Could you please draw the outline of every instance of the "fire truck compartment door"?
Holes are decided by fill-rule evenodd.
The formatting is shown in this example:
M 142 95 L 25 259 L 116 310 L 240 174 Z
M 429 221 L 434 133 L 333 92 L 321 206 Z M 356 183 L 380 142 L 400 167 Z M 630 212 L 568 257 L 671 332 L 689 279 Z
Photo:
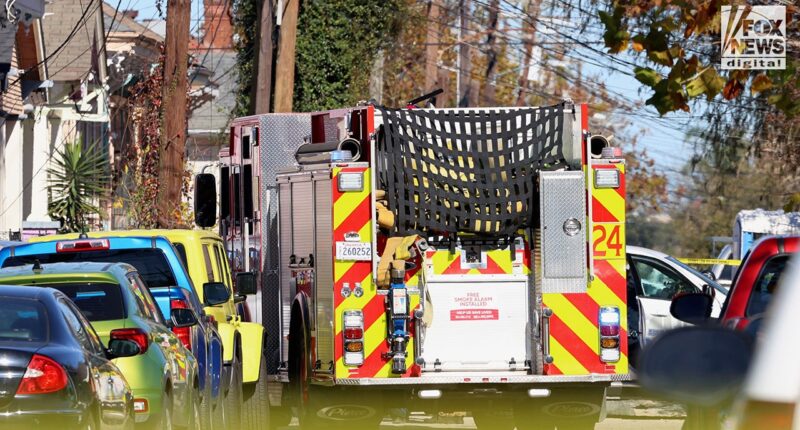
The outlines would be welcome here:
M 586 195 L 583 171 L 541 171 L 540 176 L 540 211 L 542 228 L 540 253 L 541 257 L 541 282 L 543 293 L 585 293 L 587 289 L 587 278 L 586 207 Z
M 421 355 L 425 362 L 424 371 L 510 370 L 512 360 L 518 369 L 523 369 L 527 357 L 528 346 L 526 332 L 528 321 L 528 294 L 526 281 L 512 281 L 490 282 L 430 282 L 425 287 L 431 299 L 433 316 L 432 321 L 424 330 Z M 440 364 L 435 366 L 437 359 Z

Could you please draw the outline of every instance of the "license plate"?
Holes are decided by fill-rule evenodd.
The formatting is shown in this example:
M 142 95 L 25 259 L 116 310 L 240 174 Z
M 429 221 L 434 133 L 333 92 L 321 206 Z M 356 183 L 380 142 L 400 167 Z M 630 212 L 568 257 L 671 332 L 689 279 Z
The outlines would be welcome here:
M 336 260 L 344 260 L 367 261 L 372 260 L 372 252 L 371 243 L 365 242 L 336 242 Z

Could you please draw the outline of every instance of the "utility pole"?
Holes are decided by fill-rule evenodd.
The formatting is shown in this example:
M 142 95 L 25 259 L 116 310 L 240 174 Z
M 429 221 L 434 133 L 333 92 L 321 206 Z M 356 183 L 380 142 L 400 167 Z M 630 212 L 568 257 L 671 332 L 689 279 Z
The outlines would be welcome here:
M 159 226 L 163 228 L 175 227 L 177 222 L 176 214 L 180 209 L 184 169 L 185 144 L 187 123 L 186 113 L 187 105 L 187 77 L 190 11 L 190 0 L 168 0 L 167 7 L 164 73 L 162 107 L 163 126 L 159 151 L 160 168 L 158 177 L 159 187 L 156 204 Z
M 273 4 L 273 0 L 259 0 L 258 10 L 259 30 L 259 46 L 258 55 L 256 59 L 256 81 L 253 86 L 255 90 L 255 114 L 261 114 L 270 112 L 270 102 L 272 90 L 273 45 L 273 23 L 274 17 Z
M 276 71 L 276 76 L 274 112 L 291 112 L 292 108 L 294 84 L 295 55 L 297 26 L 300 0 L 285 0 L 281 18 L 280 33 Z
M 498 30 L 499 22 L 499 17 L 500 7 L 499 0 L 491 0 L 489 6 L 489 22 L 487 34 L 486 44 L 488 48 L 487 53 L 486 79 L 484 88 L 482 94 L 483 101 L 482 106 L 496 106 L 496 90 L 497 68 L 498 57 L 497 44 L 497 38 L 496 34 Z
M 523 67 L 518 80 L 518 93 L 516 102 L 516 106 L 525 106 L 528 93 L 528 79 L 535 40 L 535 29 L 534 18 L 538 18 L 539 10 L 540 0 L 529 0 L 526 9 L 526 13 L 527 17 L 523 19 L 523 27 L 524 31 L 523 35 L 524 45 Z
M 439 0 L 430 0 L 428 7 L 427 23 L 425 77 L 425 85 L 424 92 L 432 91 L 437 84 L 438 72 L 439 43 L 440 39 L 439 34 L 441 26 L 439 22 L 440 9 Z
M 467 37 L 469 27 L 468 22 L 470 18 L 470 0 L 459 0 L 459 11 L 458 46 L 458 57 L 457 61 L 458 77 L 457 91 L 460 98 L 457 106 L 462 107 L 474 106 L 476 104 L 471 102 L 474 97 L 472 93 L 473 89 L 471 79 L 472 68 L 470 46 L 464 41 Z

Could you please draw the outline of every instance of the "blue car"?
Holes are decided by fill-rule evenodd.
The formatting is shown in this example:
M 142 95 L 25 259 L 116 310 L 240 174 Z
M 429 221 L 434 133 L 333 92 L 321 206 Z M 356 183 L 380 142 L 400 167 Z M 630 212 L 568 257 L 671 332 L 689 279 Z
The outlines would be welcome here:
M 85 238 L 74 240 L 57 240 L 24 244 L 0 249 L 0 267 L 10 267 L 33 264 L 37 261 L 41 264 L 64 262 L 95 262 L 126 263 L 135 267 L 156 301 L 163 315 L 170 315 L 173 308 L 189 308 L 197 315 L 199 324 L 191 327 L 173 328 L 177 336 L 192 352 L 197 360 L 201 395 L 201 420 L 204 428 L 210 428 L 212 422 L 217 423 L 223 422 L 223 399 L 221 383 L 223 368 L 222 341 L 213 318 L 208 317 L 176 249 L 171 242 L 162 237 L 114 237 L 109 238 Z

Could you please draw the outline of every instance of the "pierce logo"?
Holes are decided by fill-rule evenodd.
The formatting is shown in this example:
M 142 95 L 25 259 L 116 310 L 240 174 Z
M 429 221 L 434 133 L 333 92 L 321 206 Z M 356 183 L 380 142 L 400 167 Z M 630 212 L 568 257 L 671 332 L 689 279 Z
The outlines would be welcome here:
M 743 69 L 752 70 L 785 69 L 786 65 L 786 6 L 722 6 L 721 21 L 721 68 L 728 70 Z
M 339 421 L 357 420 L 367 418 L 375 414 L 375 410 L 369 407 L 359 405 L 347 404 L 345 405 L 339 405 L 323 408 L 317 411 L 317 415 L 322 418 Z

